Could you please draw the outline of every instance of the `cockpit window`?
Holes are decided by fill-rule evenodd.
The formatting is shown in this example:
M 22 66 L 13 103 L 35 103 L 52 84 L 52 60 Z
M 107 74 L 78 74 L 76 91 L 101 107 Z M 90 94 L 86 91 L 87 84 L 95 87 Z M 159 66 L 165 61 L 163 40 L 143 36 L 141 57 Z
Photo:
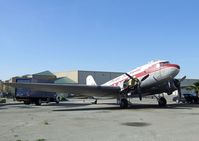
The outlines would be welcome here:
M 169 64 L 171 62 L 168 61 L 164 61 L 166 62 L 160 62 L 160 66 L 164 66 L 165 64 Z

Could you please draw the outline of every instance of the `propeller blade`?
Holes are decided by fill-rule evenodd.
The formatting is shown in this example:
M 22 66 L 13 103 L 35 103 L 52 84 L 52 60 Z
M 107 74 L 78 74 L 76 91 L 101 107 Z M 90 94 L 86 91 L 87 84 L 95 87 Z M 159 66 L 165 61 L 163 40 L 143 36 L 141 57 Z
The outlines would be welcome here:
M 179 87 L 178 90 L 178 102 L 179 104 L 182 97 L 181 88 L 181 87 Z
M 142 96 L 141 87 L 140 87 L 141 85 L 141 81 L 138 81 L 137 91 L 140 101 L 142 101 Z
M 141 102 L 142 100 L 142 95 L 140 91 L 139 93 L 139 98 Z
M 180 81 L 181 82 L 185 80 L 186 78 L 186 76 L 185 76 L 181 78 Z
M 181 82 L 187 77 L 183 77 L 181 80 L 175 79 L 174 78 L 174 83 L 177 89 L 178 93 L 178 103 L 180 103 L 182 97 L 181 88 Z
M 149 74 L 148 74 L 142 78 L 141 81 L 141 82 L 145 80 L 149 77 Z
M 185 80 L 186 78 L 186 76 L 182 77 L 180 80 L 176 79 L 174 81 L 174 83 L 178 91 L 178 103 L 179 103 L 182 97 L 181 88 L 181 82 Z
M 124 74 L 127 75 L 130 79 L 134 79 L 132 76 L 127 73 Z

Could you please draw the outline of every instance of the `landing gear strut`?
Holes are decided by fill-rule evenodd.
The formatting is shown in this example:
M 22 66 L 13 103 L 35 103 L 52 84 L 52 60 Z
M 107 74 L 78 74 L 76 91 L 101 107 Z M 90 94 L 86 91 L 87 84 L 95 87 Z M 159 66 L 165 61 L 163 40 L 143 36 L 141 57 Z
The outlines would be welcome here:
M 97 104 L 97 99 L 95 99 L 94 104 Z
M 167 104 L 167 102 L 165 98 L 164 97 L 160 97 L 159 99 L 158 97 L 158 103 L 160 107 L 165 107 Z
M 97 100 L 96 98 L 94 102 L 91 103 L 93 104 L 97 104 Z

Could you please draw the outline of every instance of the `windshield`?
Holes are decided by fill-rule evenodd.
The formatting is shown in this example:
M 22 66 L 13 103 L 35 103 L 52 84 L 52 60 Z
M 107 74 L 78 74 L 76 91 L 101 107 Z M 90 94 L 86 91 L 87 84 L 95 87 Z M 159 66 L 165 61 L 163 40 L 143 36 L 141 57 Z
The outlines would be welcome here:
M 160 66 L 164 66 L 165 64 L 169 64 L 171 62 L 168 61 L 164 61 L 166 62 L 160 62 Z

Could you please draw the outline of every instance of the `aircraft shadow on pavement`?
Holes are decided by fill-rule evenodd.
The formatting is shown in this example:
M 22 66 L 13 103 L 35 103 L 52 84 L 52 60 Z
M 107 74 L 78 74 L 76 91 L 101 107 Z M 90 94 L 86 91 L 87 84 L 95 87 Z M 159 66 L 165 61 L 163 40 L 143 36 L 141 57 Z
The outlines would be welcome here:
M 3 103 L 5 104 L 0 104 L 0 107 L 4 106 L 13 105 L 25 105 L 22 103 Z
M 0 105 L 0 110 L 4 110 L 12 108 L 23 109 L 34 109 L 38 107 L 31 105 L 26 105 L 22 103 L 8 103 L 6 104 Z
M 22 103 L 3 103 L 5 104 L 0 104 L 0 110 L 5 109 L 9 109 L 4 107 L 6 106 L 14 106 L 25 105 Z M 5 108 L 2 108 L 3 107 Z
M 68 108 L 77 107 L 81 107 L 91 105 L 90 103 L 58 103 L 60 104 L 53 103 L 43 104 L 39 106 L 33 105 L 35 104 L 26 105 L 23 103 L 6 103 L 4 104 L 0 104 L 0 110 L 7 109 L 9 109 L 5 106 L 11 106 L 16 108 L 27 109 L 35 108 L 46 107 L 56 107 L 54 106 L 59 107 L 70 107 Z
M 63 107 L 70 107 L 68 108 L 72 107 L 70 108 L 74 107 L 78 107 L 92 105 L 89 103 L 58 103 L 60 104 L 52 103 L 48 103 L 50 104 L 41 105 L 44 106 L 48 106 L 46 107 L 50 106 Z
M 1 107 L 0 105 L 0 110 L 7 110 L 9 108 Z
M 134 104 L 130 105 L 128 109 L 120 109 L 119 105 L 117 106 L 114 105 L 116 104 L 111 104 L 114 106 L 110 107 L 111 106 L 107 107 L 100 107 L 101 104 L 99 104 L 99 107 L 95 106 L 97 107 L 92 107 L 76 108 L 72 108 L 68 107 L 65 109 L 60 109 L 52 110 L 56 112 L 67 111 L 88 111 L 105 110 L 134 110 L 151 109 L 163 109 L 161 110 L 168 109 L 186 109 L 191 110 L 193 108 L 199 108 L 199 104 L 168 104 L 167 107 L 160 107 L 156 104 Z M 109 102 L 107 105 L 111 105 Z

